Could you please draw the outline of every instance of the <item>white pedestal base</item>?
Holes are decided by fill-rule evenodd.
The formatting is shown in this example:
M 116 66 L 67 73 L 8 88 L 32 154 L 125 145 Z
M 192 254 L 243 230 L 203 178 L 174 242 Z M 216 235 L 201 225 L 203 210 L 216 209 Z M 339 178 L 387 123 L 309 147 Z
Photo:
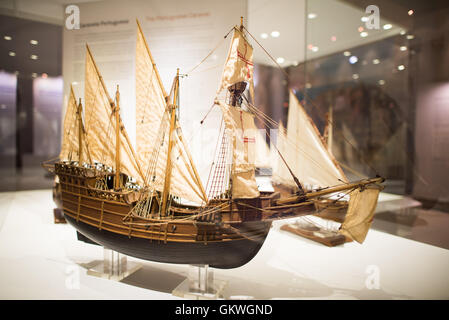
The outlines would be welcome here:
M 223 291 L 227 284 L 227 281 L 217 280 L 213 278 L 213 270 L 207 265 L 189 265 L 189 273 L 187 279 L 185 280 L 172 291 L 172 294 L 182 298 L 200 300 L 211 299 L 223 299 Z
M 87 274 L 89 275 L 103 278 L 116 281 L 120 281 L 140 269 L 142 266 L 141 264 L 134 262 L 128 262 L 126 256 L 119 253 L 110 249 L 104 248 L 104 260 L 98 264 L 92 267 L 87 270 Z

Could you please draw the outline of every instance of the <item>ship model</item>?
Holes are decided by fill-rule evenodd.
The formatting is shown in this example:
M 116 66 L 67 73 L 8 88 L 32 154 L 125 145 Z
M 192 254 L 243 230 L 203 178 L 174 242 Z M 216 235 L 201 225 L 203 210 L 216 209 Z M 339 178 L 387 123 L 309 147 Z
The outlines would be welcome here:
M 337 203 L 324 197 L 344 192 L 350 197 L 345 218 L 339 232 L 362 243 L 370 226 L 383 178 L 377 177 L 348 183 L 335 161 L 333 172 L 321 165 L 310 167 L 305 164 L 326 161 L 322 154 L 322 142 L 311 136 L 302 136 L 301 143 L 311 138 L 302 147 L 312 161 L 306 162 L 288 150 L 289 146 L 281 128 L 277 144 L 272 147 L 277 160 L 273 173 L 273 179 L 282 191 L 260 191 L 256 180 L 257 140 L 266 145 L 265 139 L 259 135 L 254 119 L 262 117 L 269 119 L 254 106 L 253 49 L 249 41 L 249 32 L 242 24 L 232 29 L 232 38 L 214 105 L 221 110 L 222 118 L 216 153 L 205 188 L 202 183 L 179 122 L 179 93 L 180 79 L 179 68 L 169 93 L 165 91 L 154 61 L 140 26 L 137 21 L 136 70 L 136 148 L 132 145 L 120 116 L 120 96 L 118 86 L 114 100 L 109 94 L 88 46 L 86 44 L 85 89 L 84 107 L 75 97 L 71 89 L 65 118 L 62 148 L 58 161 L 54 163 L 54 171 L 58 178 L 65 220 L 80 233 L 96 243 L 124 254 L 151 261 L 184 264 L 204 264 L 217 268 L 236 268 L 250 261 L 261 248 L 274 220 L 314 214 L 318 211 L 316 202 L 329 201 L 328 206 Z M 336 176 L 330 180 L 324 172 Z

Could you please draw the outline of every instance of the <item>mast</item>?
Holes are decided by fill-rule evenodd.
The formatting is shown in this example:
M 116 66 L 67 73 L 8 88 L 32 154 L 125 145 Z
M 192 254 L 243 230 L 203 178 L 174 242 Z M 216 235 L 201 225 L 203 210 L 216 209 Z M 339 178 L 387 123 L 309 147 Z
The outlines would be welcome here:
M 170 117 L 170 123 L 168 148 L 166 165 L 164 186 L 163 191 L 162 204 L 161 215 L 164 216 L 166 215 L 167 206 L 167 202 L 170 188 L 172 168 L 171 154 L 173 146 L 173 134 L 175 127 L 176 113 L 178 101 L 179 79 L 179 69 L 178 67 L 176 78 L 174 92 L 173 100 L 173 104 L 169 105 Z
M 329 105 L 329 110 L 326 116 L 326 125 L 324 130 L 323 139 L 324 137 L 326 143 L 327 149 L 331 154 L 332 150 L 333 130 L 333 110 L 332 105 Z
M 115 170 L 114 189 L 118 190 L 121 186 L 120 179 L 120 120 L 119 109 L 120 111 L 119 102 L 120 98 L 119 89 L 119 85 L 117 85 L 116 98 L 116 102 L 114 107 L 116 126 L 116 151 L 115 164 L 116 162 Z
M 77 110 L 78 122 L 78 140 L 79 144 L 78 165 L 81 165 L 82 153 L 83 144 L 82 141 L 83 126 L 82 119 L 82 109 L 81 98 L 79 98 L 79 102 Z

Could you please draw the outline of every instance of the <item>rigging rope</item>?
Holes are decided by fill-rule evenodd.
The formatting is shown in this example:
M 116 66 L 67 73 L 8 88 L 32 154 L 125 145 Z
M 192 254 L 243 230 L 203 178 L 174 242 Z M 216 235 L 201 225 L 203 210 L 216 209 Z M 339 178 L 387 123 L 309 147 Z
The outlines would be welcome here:
M 283 73 L 290 82 L 290 77 L 289 75 L 277 62 L 267 51 L 257 40 L 244 26 L 243 27 L 246 31 L 251 37 L 262 49 L 277 66 Z M 365 160 L 355 146 L 342 134 L 341 134 L 343 138 L 357 153 L 359 157 L 370 169 L 374 171 L 377 176 L 379 174 L 378 173 L 376 169 Z M 314 104 L 312 100 L 305 91 L 304 96 L 313 107 L 321 113 L 321 114 L 323 118 L 323 111 Z M 334 123 L 329 119 L 326 119 L 327 123 L 332 124 Z
M 233 26 L 224 37 L 215 47 L 215 48 L 210 51 L 198 64 L 185 74 L 187 76 L 191 74 L 191 73 L 203 63 L 218 49 L 227 37 L 234 28 Z

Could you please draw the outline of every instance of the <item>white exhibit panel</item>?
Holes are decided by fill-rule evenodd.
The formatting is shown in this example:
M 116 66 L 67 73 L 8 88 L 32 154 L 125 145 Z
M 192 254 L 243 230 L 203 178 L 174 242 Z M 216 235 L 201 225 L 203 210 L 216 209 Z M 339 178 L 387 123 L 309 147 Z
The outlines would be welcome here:
M 230 37 L 223 39 L 231 28 L 240 23 L 240 17 L 247 14 L 247 1 L 235 0 L 223 2 L 202 0 L 184 1 L 154 1 L 133 0 L 124 2 L 114 0 L 82 3 L 77 4 L 80 11 L 80 30 L 63 28 L 63 72 L 65 97 L 68 98 L 70 83 L 74 87 L 75 97 L 84 99 L 84 71 L 86 48 L 88 44 L 111 97 L 115 97 L 116 85 L 120 87 L 121 115 L 131 140 L 135 142 L 135 60 L 137 27 L 136 18 L 140 23 L 166 90 L 169 93 L 178 67 L 183 76 L 180 85 L 180 121 L 202 180 L 206 182 L 218 136 L 218 129 L 221 119 L 217 108 L 210 113 L 207 120 L 201 126 L 200 121 L 212 106 L 219 83 L 229 44 Z M 216 50 L 203 62 L 201 61 L 216 47 Z

